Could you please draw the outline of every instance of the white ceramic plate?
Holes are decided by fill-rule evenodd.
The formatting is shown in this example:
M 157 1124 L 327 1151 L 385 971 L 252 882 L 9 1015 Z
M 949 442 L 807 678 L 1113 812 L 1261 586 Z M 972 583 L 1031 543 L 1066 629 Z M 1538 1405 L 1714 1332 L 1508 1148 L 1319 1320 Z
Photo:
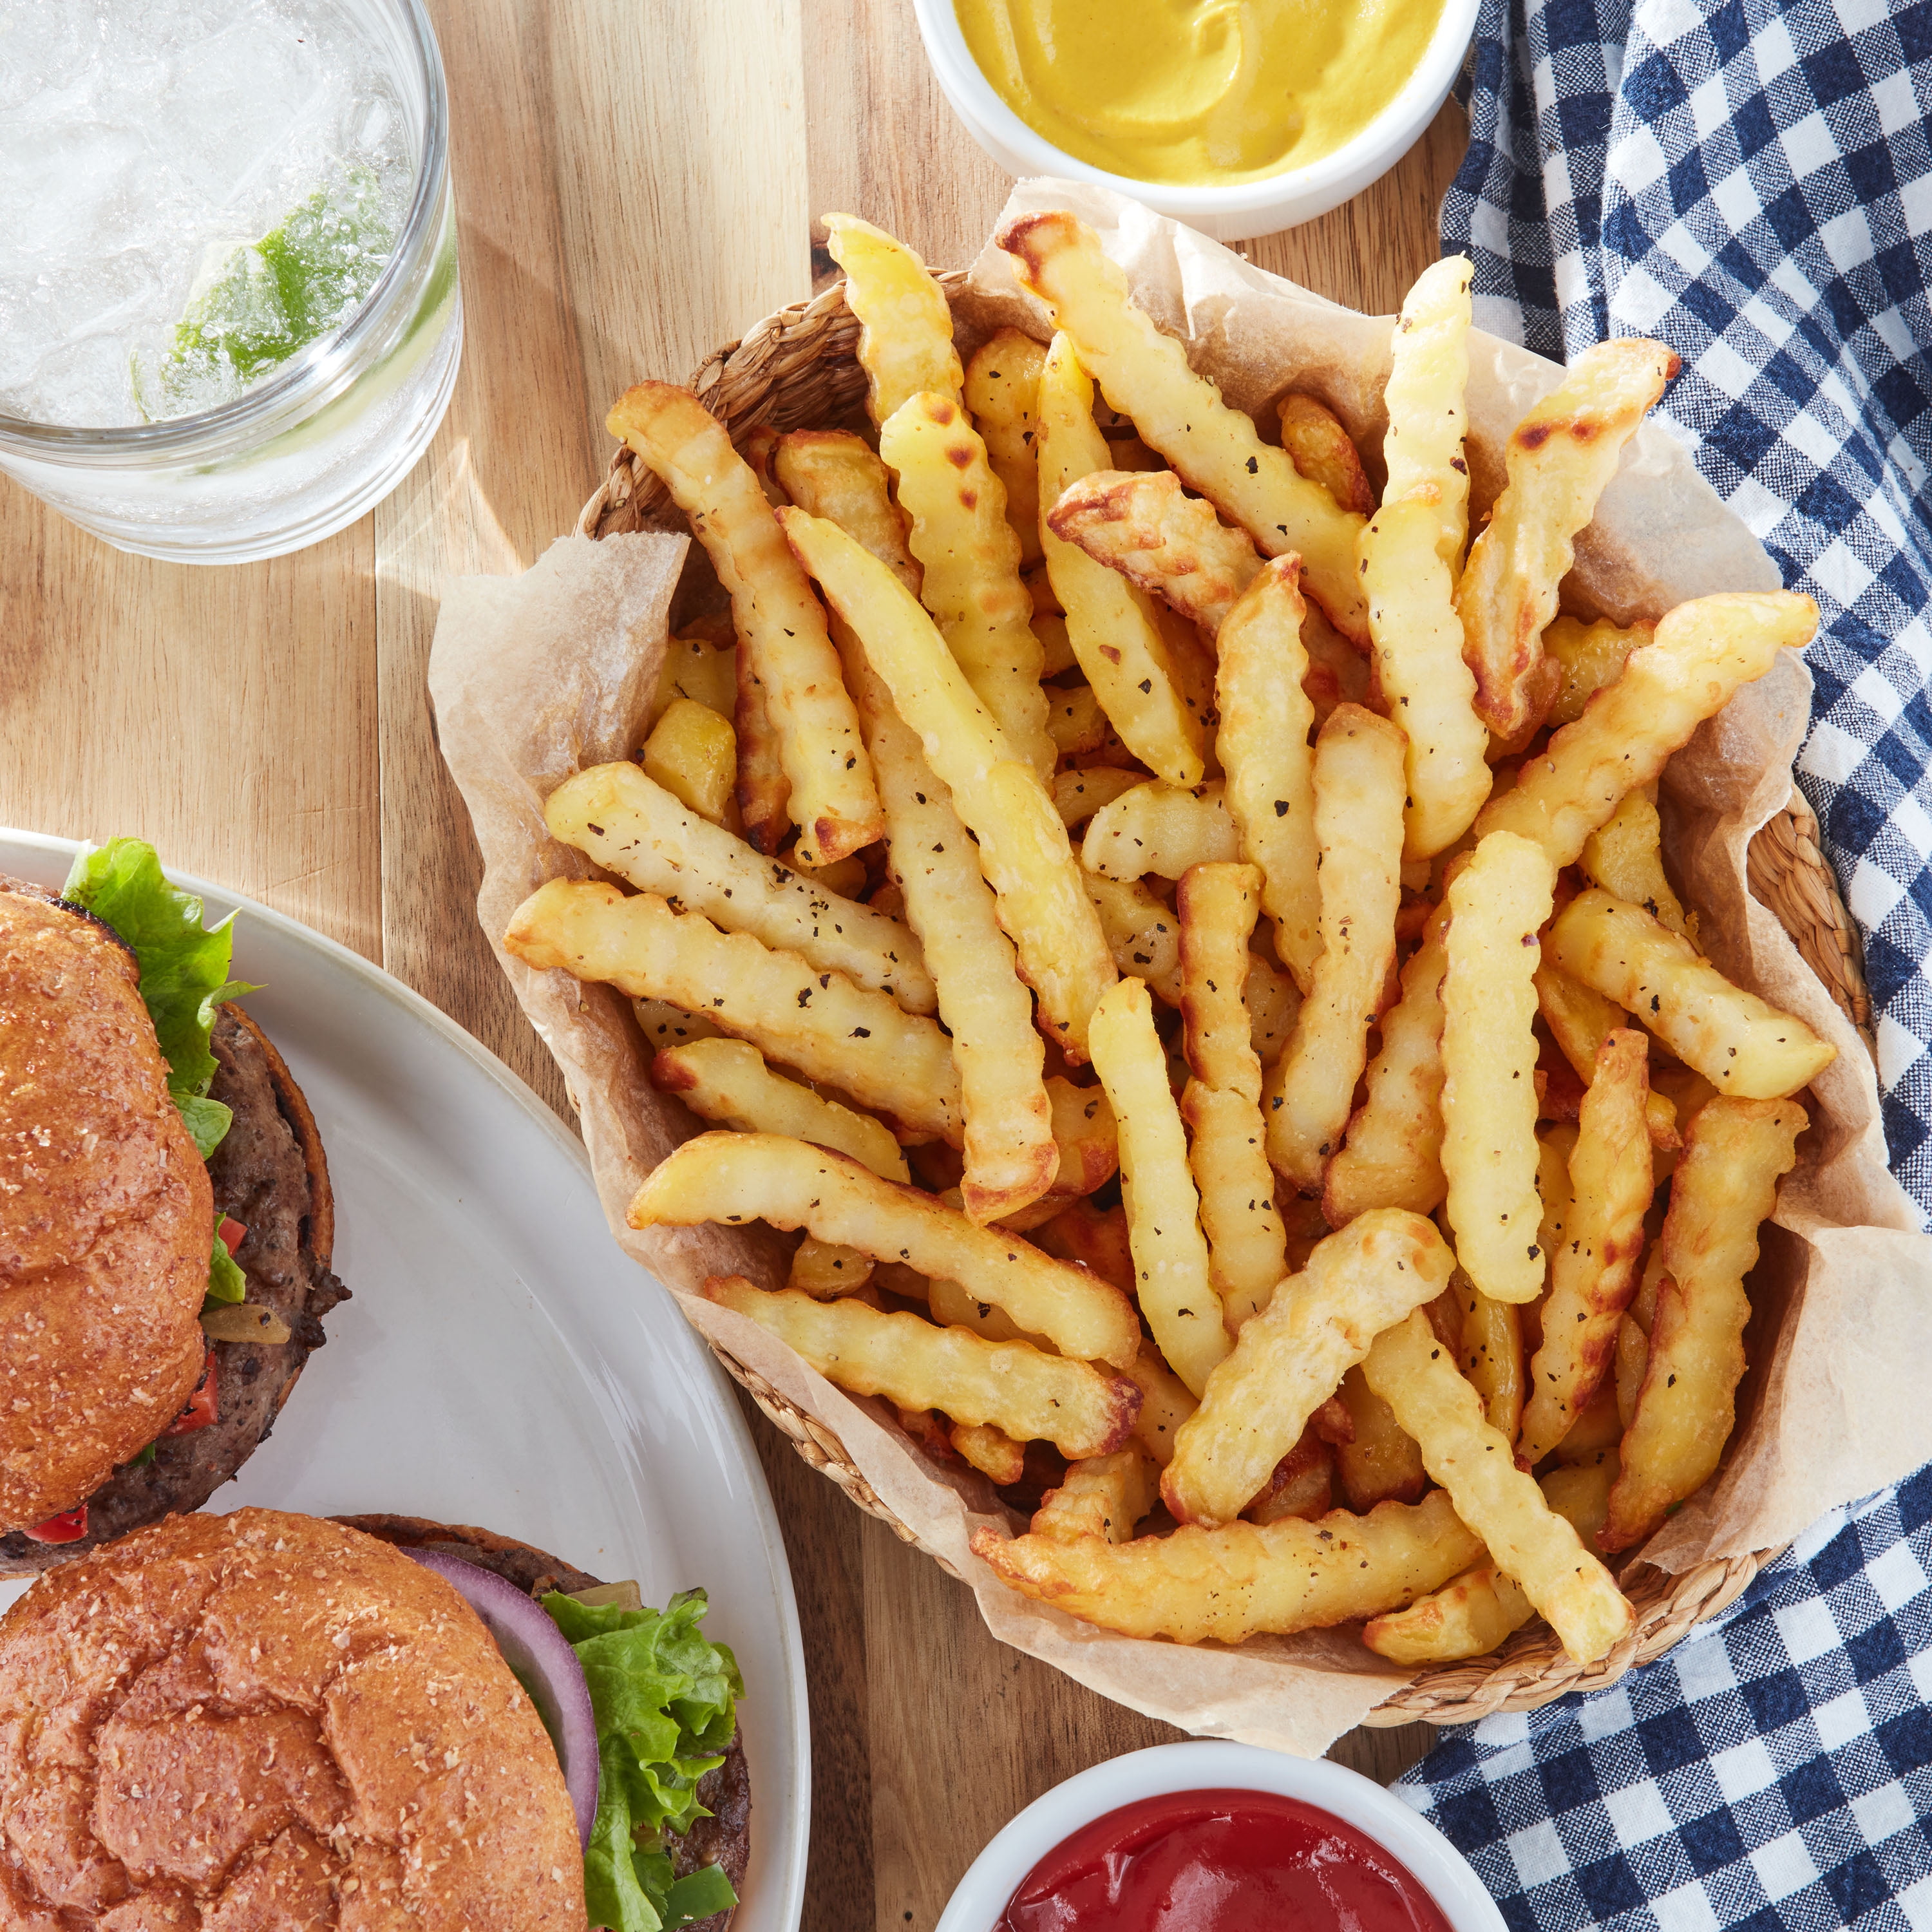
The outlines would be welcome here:
M 233 973 L 262 986 L 246 1004 L 286 1059 L 316 1116 L 328 1153 L 338 1210 L 334 1270 L 351 1290 L 269 1439 L 208 1507 L 268 1504 L 317 1514 L 388 1511 L 490 1527 L 609 1578 L 635 1576 L 650 1603 L 696 1584 L 710 1592 L 706 1634 L 733 1646 L 748 1687 L 740 1710 L 754 1802 L 751 1869 L 734 1932 L 795 1932 L 802 1907 L 809 1811 L 809 1750 L 802 1652 L 788 1562 L 763 1474 L 724 1374 L 663 1289 L 610 1239 L 580 1143 L 505 1066 L 429 1003 L 356 954 L 268 909 L 185 876 L 174 876 L 206 899 L 210 922 L 238 906 Z M 0 830 L 0 871 L 58 888 L 77 848 L 69 842 Z M 0 1586 L 0 1606 L 22 1587 Z

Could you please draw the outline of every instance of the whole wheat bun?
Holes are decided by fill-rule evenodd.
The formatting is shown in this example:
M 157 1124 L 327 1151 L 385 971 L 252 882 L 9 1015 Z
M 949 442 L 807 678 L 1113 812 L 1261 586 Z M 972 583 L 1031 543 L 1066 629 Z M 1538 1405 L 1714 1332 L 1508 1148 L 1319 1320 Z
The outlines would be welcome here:
M 568 1793 L 542 1724 L 482 1623 L 447 1582 L 387 1544 L 322 1519 L 248 1509 L 226 1516 L 175 1516 L 47 1574 L 0 1621 L 0 1925 L 43 1932 L 584 1932 L 582 1855 Z
M 206 1288 L 214 1216 L 209 1175 L 166 1090 L 166 1066 L 140 993 L 134 956 L 106 926 L 30 888 L 0 881 L 0 1532 L 28 1528 L 78 1504 L 177 1415 L 194 1389 L 206 1351 L 197 1319 Z

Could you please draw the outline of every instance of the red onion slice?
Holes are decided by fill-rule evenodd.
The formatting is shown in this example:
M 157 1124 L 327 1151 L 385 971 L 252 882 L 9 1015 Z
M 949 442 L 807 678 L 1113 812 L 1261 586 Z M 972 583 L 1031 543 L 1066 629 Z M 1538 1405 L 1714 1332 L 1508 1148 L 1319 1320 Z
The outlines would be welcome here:
M 599 1774 L 598 1739 L 592 1706 L 580 1662 L 542 1605 L 490 1570 L 439 1552 L 409 1547 L 402 1552 L 445 1578 L 462 1594 L 485 1625 L 513 1672 L 529 1691 L 556 1750 L 573 1805 L 582 1845 L 588 1849 L 597 1808 Z

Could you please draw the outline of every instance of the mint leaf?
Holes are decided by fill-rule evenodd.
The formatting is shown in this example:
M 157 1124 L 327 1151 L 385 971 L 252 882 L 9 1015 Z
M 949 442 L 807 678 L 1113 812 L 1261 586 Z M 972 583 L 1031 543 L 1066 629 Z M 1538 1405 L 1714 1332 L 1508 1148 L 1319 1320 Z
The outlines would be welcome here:
M 230 1254 L 218 1232 L 213 1241 L 206 1300 L 220 1304 L 235 1304 L 245 1301 L 248 1293 L 245 1274 Z

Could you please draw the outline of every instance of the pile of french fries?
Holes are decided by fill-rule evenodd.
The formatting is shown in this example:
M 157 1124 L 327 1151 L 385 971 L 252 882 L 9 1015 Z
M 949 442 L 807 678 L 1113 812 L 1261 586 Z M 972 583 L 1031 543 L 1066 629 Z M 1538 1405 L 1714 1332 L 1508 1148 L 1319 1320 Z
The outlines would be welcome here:
M 1760 1231 L 1808 1121 L 1798 1096 L 1834 1049 L 1712 966 L 1664 862 L 1655 788 L 1670 754 L 1816 620 L 1802 596 L 1719 594 L 1626 629 L 1558 612 L 1576 538 L 1676 360 L 1643 340 L 1590 350 L 1511 434 L 1504 488 L 1472 542 L 1465 458 L 1470 265 L 1447 259 L 1418 280 L 1394 330 L 1381 494 L 1343 424 L 1314 396 L 1286 395 L 1265 436 L 1150 319 L 1082 223 L 1053 212 L 1012 220 L 998 241 L 1054 322 L 1050 343 L 1002 329 L 962 364 L 946 298 L 912 251 L 858 219 L 830 219 L 868 381 L 869 427 L 752 431 L 741 451 L 690 393 L 652 382 L 627 392 L 609 422 L 685 513 L 730 604 L 674 637 L 638 758 L 579 772 L 548 799 L 548 826 L 603 875 L 547 883 L 518 910 L 504 944 L 530 964 L 610 984 L 634 1000 L 660 1086 L 712 1125 L 661 1163 L 630 1208 L 633 1226 L 762 1223 L 800 1236 L 782 1290 L 716 1277 L 704 1292 L 774 1334 L 836 1385 L 890 1405 L 922 1454 L 981 1472 L 1028 1529 L 977 1533 L 974 1549 L 1012 1588 L 1111 1630 L 1197 1642 L 1358 1622 L 1372 1650 L 1410 1665 L 1484 1654 L 1538 1613 L 1580 1662 L 1604 1658 L 1634 1625 L 1612 1569 L 1714 1474 L 1732 1428 Z

